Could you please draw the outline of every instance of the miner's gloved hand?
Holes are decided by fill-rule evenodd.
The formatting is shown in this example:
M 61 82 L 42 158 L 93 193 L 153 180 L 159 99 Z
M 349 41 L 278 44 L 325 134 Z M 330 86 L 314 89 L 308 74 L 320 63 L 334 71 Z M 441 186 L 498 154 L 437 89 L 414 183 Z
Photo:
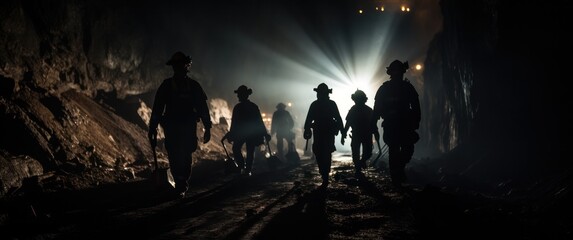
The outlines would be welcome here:
M 266 133 L 264 137 L 265 137 L 266 142 L 270 142 L 271 138 L 271 135 L 267 133 Z
M 148 132 L 148 138 L 150 142 L 152 148 L 155 148 L 157 145 L 157 129 L 155 128 L 150 128 Z
M 205 128 L 205 130 L 203 138 L 203 142 L 204 144 L 210 141 L 211 135 L 210 128 Z
M 303 135 L 304 139 L 308 140 L 309 139 L 312 137 L 312 131 L 309 129 L 305 129 L 304 133 Z

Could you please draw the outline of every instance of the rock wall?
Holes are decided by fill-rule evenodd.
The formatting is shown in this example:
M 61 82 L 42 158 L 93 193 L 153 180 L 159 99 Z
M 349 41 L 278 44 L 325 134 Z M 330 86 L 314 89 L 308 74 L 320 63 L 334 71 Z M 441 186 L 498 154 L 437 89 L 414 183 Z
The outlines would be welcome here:
M 571 161 L 565 160 L 571 132 L 571 118 L 565 109 L 572 109 L 572 100 L 567 97 L 568 91 L 562 80 L 567 75 L 563 70 L 568 68 L 567 63 L 556 59 L 571 54 L 570 38 L 562 28 L 571 9 L 556 2 L 461 1 L 442 0 L 443 30 L 433 40 L 427 54 L 424 77 L 423 120 L 420 147 L 428 152 L 449 159 L 441 165 L 443 171 L 463 175 L 477 181 L 534 181 L 571 167 Z
M 86 95 L 73 89 L 60 93 L 35 86 L 32 82 L 21 85 L 18 91 L 11 95 L 0 96 L 0 131 L 2 135 L 0 139 L 0 163 L 2 167 L 0 174 L 0 196 L 22 187 L 25 179 L 35 177 L 36 184 L 50 186 L 45 189 L 55 189 L 92 187 L 99 184 L 133 180 L 138 177 L 145 177 L 152 168 L 153 155 L 148 141 L 146 128 L 128 120 L 117 114 L 116 110 L 108 105 L 98 102 Z M 195 166 L 199 167 L 210 160 L 222 160 L 223 149 L 220 140 L 227 131 L 226 127 L 215 124 L 212 130 L 212 141 L 206 144 L 200 144 L 195 154 Z M 158 146 L 158 157 L 161 165 L 168 164 L 162 139 Z M 200 123 L 196 134 L 202 142 L 203 130 Z
M 0 127 L 3 134 L 0 140 L 0 147 L 9 153 L 5 157 L 10 158 L 11 155 L 20 156 L 29 156 L 40 164 L 42 171 L 37 175 L 49 172 L 56 172 L 62 174 L 81 174 L 91 168 L 118 171 L 128 170 L 128 166 L 139 163 L 143 167 L 151 157 L 151 153 L 145 132 L 142 128 L 123 119 L 112 111 L 99 104 L 87 96 L 74 90 L 70 90 L 59 94 L 55 94 L 44 89 L 25 85 L 21 85 L 20 90 L 10 97 L 0 97 L 0 118 L 3 123 Z M 12 182 L 9 176 L 5 175 L 0 179 Z
M 10 0 L 0 3 L 0 45 L 3 49 L 0 53 L 0 74 L 4 77 L 14 79 L 18 82 L 24 78 L 26 73 L 33 73 L 35 85 L 48 89 L 59 89 L 63 91 L 73 88 L 93 97 L 98 90 L 115 91 L 121 97 L 130 94 L 142 93 L 156 86 L 165 74 L 164 59 L 170 57 L 164 55 L 163 50 L 158 50 L 163 46 L 155 43 L 160 27 L 154 24 L 153 15 L 149 10 L 150 1 L 75 1 L 71 0 L 53 1 L 28 1 Z

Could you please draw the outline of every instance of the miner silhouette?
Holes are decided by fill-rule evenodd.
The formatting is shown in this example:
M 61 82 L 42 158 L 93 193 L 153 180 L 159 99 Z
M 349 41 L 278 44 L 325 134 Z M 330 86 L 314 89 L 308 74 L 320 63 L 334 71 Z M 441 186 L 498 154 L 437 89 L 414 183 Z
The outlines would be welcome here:
M 198 121 L 201 120 L 205 129 L 203 138 L 203 142 L 206 143 L 210 140 L 210 133 L 211 123 L 208 106 L 206 101 L 207 97 L 203 89 L 198 82 L 187 76 L 191 62 L 190 57 L 181 52 L 176 52 L 166 64 L 172 66 L 173 72 L 173 76 L 164 80 L 159 87 L 155 95 L 149 127 L 148 136 L 153 148 L 157 143 L 157 128 L 160 123 L 165 133 L 165 147 L 167 151 L 170 170 L 174 179 L 176 192 L 179 196 L 183 197 L 188 188 L 188 180 L 190 179 L 192 168 L 192 153 L 197 149 L 198 141 L 196 131 Z
M 376 92 L 373 114 L 373 122 L 376 123 L 380 117 L 383 119 L 382 125 L 383 131 L 383 139 L 389 148 L 389 165 L 392 181 L 396 186 L 400 186 L 406 180 L 405 167 L 410 160 L 414 152 L 414 144 L 419 140 L 419 136 L 416 131 L 419 127 L 419 123 L 421 118 L 420 105 L 417 92 L 411 83 L 406 79 L 404 79 L 404 74 L 409 67 L 408 62 L 402 62 L 396 59 L 387 68 L 386 73 L 390 76 L 390 80 L 383 83 Z
M 343 131 L 343 126 L 342 119 L 339 112 L 337 104 L 333 101 L 329 99 L 329 95 L 333 91 L 325 84 L 321 82 L 315 90 L 318 99 L 311 103 L 304 125 L 304 138 L 309 139 L 313 136 L 313 142 L 312 149 L 315 156 L 320 174 L 322 178 L 322 186 L 325 187 L 329 184 L 329 175 L 332 161 L 331 154 L 336 150 L 335 145 L 335 136 L 338 135 L 339 131 Z
M 292 129 L 294 126 L 294 122 L 292 117 L 290 113 L 286 109 L 286 105 L 283 103 L 278 103 L 276 107 L 277 110 L 273 113 L 271 125 L 271 135 L 276 134 L 277 146 L 277 155 L 281 158 L 285 158 L 284 149 L 284 141 L 287 141 L 287 146 L 288 152 L 296 151 L 294 148 L 294 139 L 295 135 Z
M 360 90 L 356 90 L 354 94 L 351 95 L 351 99 L 355 102 L 355 105 L 351 107 L 346 117 L 346 123 L 342 133 L 341 142 L 344 145 L 347 134 L 349 129 L 352 128 L 351 139 L 351 144 L 352 158 L 355 169 L 355 173 L 358 177 L 362 177 L 362 169 L 366 167 L 366 161 L 372 156 L 373 144 L 372 139 L 373 133 L 377 140 L 379 139 L 379 135 L 376 123 L 371 121 L 373 109 L 366 105 L 367 97 L 365 93 Z M 362 147 L 362 155 L 360 151 Z
M 252 169 L 254 156 L 256 147 L 264 143 L 265 140 L 270 141 L 271 136 L 267 132 L 267 130 L 263 122 L 259 107 L 248 99 L 252 93 L 252 89 L 248 88 L 244 85 L 241 85 L 234 91 L 237 95 L 239 102 L 233 109 L 230 131 L 223 138 L 233 143 L 232 149 L 235 160 L 239 166 L 243 174 L 250 176 Z M 246 145 L 246 158 L 243 157 L 242 152 L 243 145 Z

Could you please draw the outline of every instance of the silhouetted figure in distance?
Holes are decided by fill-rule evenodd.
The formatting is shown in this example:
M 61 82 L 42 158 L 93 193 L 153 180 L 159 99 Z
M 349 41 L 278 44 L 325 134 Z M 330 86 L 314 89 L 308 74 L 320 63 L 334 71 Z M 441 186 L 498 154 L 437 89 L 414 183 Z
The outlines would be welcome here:
M 271 135 L 276 134 L 277 146 L 277 154 L 280 158 L 284 158 L 284 141 L 288 142 L 287 143 L 287 147 L 288 151 L 294 151 L 294 132 L 291 131 L 294 126 L 294 121 L 292 117 L 289 112 L 285 110 L 286 106 L 284 103 L 278 103 L 276 107 L 277 110 L 273 113 L 271 125 Z
M 329 94 L 333 92 L 326 84 L 322 83 L 313 89 L 316 91 L 317 100 L 311 103 L 304 125 L 304 138 L 309 139 L 313 137 L 312 149 L 315 156 L 320 174 L 322 178 L 322 187 L 327 187 L 329 183 L 329 175 L 332 161 L 331 154 L 336 150 L 335 145 L 335 136 L 338 135 L 339 131 L 343 131 L 343 123 L 336 103 L 329 99 Z
M 414 152 L 414 144 L 419 140 L 419 136 L 416 131 L 419 127 L 419 123 L 421 118 L 420 105 L 417 92 L 411 83 L 406 79 L 404 79 L 404 74 L 409 67 L 408 62 L 403 63 L 398 60 L 394 60 L 387 68 L 386 74 L 390 75 L 390 80 L 383 83 L 377 91 L 375 98 L 375 102 L 373 114 L 373 120 L 375 124 L 380 117 L 384 120 L 381 125 L 383 128 L 383 139 L 389 148 L 389 165 L 392 181 L 394 185 L 399 186 L 406 180 L 405 167 L 410 160 Z
M 346 123 L 342 133 L 341 142 L 344 145 L 347 134 L 349 129 L 352 128 L 351 143 L 352 158 L 355 169 L 355 173 L 357 177 L 362 177 L 362 169 L 366 167 L 366 161 L 372 156 L 373 144 L 372 139 L 373 133 L 377 140 L 379 139 L 379 134 L 375 122 L 372 122 L 372 115 L 373 109 L 366 105 L 367 97 L 365 93 L 360 90 L 356 90 L 354 94 L 351 95 L 351 99 L 355 102 L 355 105 L 351 107 L 346 117 Z M 362 147 L 362 157 L 360 151 Z
M 160 123 L 165 133 L 165 147 L 167 151 L 170 170 L 175 182 L 175 192 L 183 198 L 188 188 L 188 181 L 191 175 L 192 165 L 192 153 L 197 149 L 198 141 L 196 130 L 198 121 L 201 120 L 205 129 L 203 140 L 204 144 L 209 141 L 211 136 L 210 129 L 212 125 L 209 114 L 207 102 L 207 97 L 203 89 L 198 82 L 188 77 L 187 74 L 191 65 L 191 58 L 180 52 L 176 52 L 166 64 L 172 66 L 174 72 L 173 76 L 164 80 L 159 87 L 156 93 L 149 125 L 149 129 L 148 136 L 153 148 L 157 143 L 157 128 Z
M 230 131 L 223 137 L 233 144 L 232 150 L 236 162 L 244 175 L 250 176 L 251 174 L 255 151 L 256 147 L 264 143 L 265 140 L 270 141 L 271 137 L 264 125 L 259 107 L 248 99 L 252 93 L 252 89 L 248 88 L 244 85 L 241 85 L 234 91 L 237 95 L 239 102 L 233 109 Z M 242 152 L 242 148 L 246 143 L 246 158 L 243 157 Z

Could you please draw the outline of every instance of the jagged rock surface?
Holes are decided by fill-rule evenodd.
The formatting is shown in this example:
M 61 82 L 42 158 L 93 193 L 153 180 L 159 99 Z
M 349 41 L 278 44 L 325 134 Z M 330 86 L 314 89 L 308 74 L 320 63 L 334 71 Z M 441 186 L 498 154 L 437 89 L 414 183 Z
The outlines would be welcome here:
M 76 188 L 94 186 L 100 183 L 131 180 L 148 172 L 149 162 L 153 160 L 145 129 L 122 118 L 109 106 L 100 104 L 84 94 L 71 89 L 58 95 L 38 87 L 24 86 L 10 98 L 0 98 L 0 118 L 4 124 L 0 125 L 3 135 L 0 139 L 1 146 L 9 153 L 3 153 L 3 158 L 10 159 L 3 162 L 8 168 L 2 170 L 16 168 L 25 170 L 6 171 L 0 176 L 4 186 L 2 193 L 6 193 L 10 188 L 19 187 L 23 178 L 55 172 L 59 175 L 77 179 L 69 183 L 60 182 L 60 186 L 53 187 Z M 213 129 L 213 141 L 207 144 L 202 144 L 196 154 L 203 159 L 215 159 L 221 156 L 222 148 L 216 139 L 221 139 L 224 130 L 216 125 Z M 160 150 L 160 160 L 162 165 L 166 164 L 164 151 Z M 11 154 L 31 156 L 31 158 L 14 159 Z M 202 136 L 202 128 L 198 128 L 198 136 Z M 32 170 L 26 172 L 25 167 Z M 19 174 L 25 172 L 29 174 Z

